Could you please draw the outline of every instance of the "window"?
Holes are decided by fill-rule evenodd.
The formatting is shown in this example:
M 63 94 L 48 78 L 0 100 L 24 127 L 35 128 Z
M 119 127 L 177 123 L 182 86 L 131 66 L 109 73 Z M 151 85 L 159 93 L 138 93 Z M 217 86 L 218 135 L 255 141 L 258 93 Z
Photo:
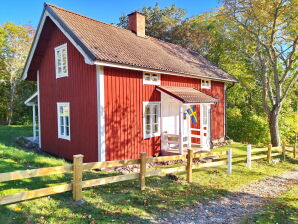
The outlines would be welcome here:
M 143 84 L 159 85 L 160 85 L 160 74 L 151 73 L 147 72 L 144 72 L 143 75 Z
M 64 44 L 55 48 L 55 60 L 56 74 L 56 78 L 67 77 L 68 75 L 68 66 L 67 49 L 67 44 Z
M 148 138 L 161 135 L 160 134 L 160 103 L 158 102 L 144 102 L 143 105 L 143 115 L 144 113 L 143 122 L 144 138 Z
M 57 103 L 57 109 L 58 127 L 58 138 L 70 140 L 70 112 L 69 103 Z
M 206 89 L 210 89 L 211 87 L 211 81 L 210 80 L 202 79 L 201 82 L 201 88 Z

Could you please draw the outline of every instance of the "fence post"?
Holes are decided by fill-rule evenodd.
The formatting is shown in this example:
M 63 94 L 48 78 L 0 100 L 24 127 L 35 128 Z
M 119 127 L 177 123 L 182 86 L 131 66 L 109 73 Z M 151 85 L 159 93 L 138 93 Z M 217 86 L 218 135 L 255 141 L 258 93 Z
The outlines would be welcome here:
M 248 145 L 247 146 L 247 168 L 251 168 L 251 144 L 250 144 Z
M 187 163 L 186 169 L 187 173 L 186 171 L 187 177 L 187 182 L 190 183 L 192 182 L 192 172 L 193 156 L 193 151 L 192 149 L 188 149 L 188 152 Z
M 232 150 L 230 147 L 227 151 L 227 172 L 228 174 L 232 174 Z
M 73 156 L 73 199 L 74 201 L 78 201 L 82 199 L 82 181 L 83 163 L 83 158 L 84 156 L 80 154 Z
M 286 150 L 285 143 L 283 140 L 282 145 L 282 153 L 283 161 L 287 160 L 286 159 Z
M 146 152 L 141 152 L 140 155 L 141 155 L 140 166 L 140 177 L 139 175 L 140 182 L 140 186 L 141 190 L 144 190 L 145 188 L 145 178 L 146 170 L 146 166 L 147 158 L 146 160 L 147 155 Z
M 293 150 L 293 157 L 295 160 L 296 156 L 296 143 L 294 143 Z
M 271 159 L 272 149 L 272 144 L 270 144 L 268 145 L 267 158 L 267 162 L 270 163 L 271 163 Z

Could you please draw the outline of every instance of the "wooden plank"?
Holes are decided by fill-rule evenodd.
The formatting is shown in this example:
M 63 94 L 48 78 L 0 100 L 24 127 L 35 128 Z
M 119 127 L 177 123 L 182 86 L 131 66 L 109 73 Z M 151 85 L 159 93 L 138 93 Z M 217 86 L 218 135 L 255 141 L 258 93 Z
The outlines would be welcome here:
M 269 148 L 256 148 L 258 149 L 254 148 L 252 149 L 252 153 L 256 153 L 260 152 L 267 153 L 268 149 Z
M 74 155 L 73 158 L 74 171 L 73 174 L 73 199 L 74 201 L 78 201 L 82 199 L 83 198 L 82 193 L 82 185 L 83 167 L 83 155 L 79 154 L 80 155 Z
M 261 155 L 259 156 L 251 156 L 253 157 L 250 159 L 255 160 L 266 158 L 267 158 L 267 155 Z M 272 155 L 271 154 L 271 156 L 272 156 Z
M 147 158 L 147 162 L 158 162 L 167 161 L 180 160 L 184 160 L 186 159 L 186 155 L 175 155 L 173 156 L 167 156 L 155 157 Z
M 139 164 L 140 163 L 140 159 L 130 159 L 128 160 L 119 160 L 113 161 L 97 162 L 87 163 L 83 163 L 83 169 L 86 170 L 96 169 L 103 168 L 114 167 L 123 166 Z
M 141 153 L 140 157 L 141 155 L 140 166 L 140 173 L 139 177 L 140 183 L 140 189 L 143 190 L 144 190 L 146 185 L 145 186 L 145 181 L 146 167 L 147 157 L 146 159 L 147 155 L 146 152 L 141 152 L 140 155 Z
M 293 150 L 289 150 L 287 149 L 284 151 L 288 152 L 293 153 Z
M 68 172 L 72 172 L 73 166 L 74 165 L 69 165 L 65 166 L 60 166 L 43 168 L 28 170 L 23 170 L 11 172 L 3 173 L 0 174 L 0 182 L 10 181 L 15 180 L 21 179 L 28 178 L 43 176 L 56 174 L 60 174 Z
M 139 173 L 130 173 L 132 174 L 128 174 L 122 175 L 109 177 L 94 179 L 90 180 L 86 180 L 82 182 L 82 187 L 85 188 L 102 185 L 118 182 L 130 180 L 137 179 L 139 178 Z
M 149 171 L 146 172 L 146 177 L 155 176 L 163 175 L 165 174 L 177 172 L 181 172 L 185 171 L 185 166 L 179 166 L 181 167 L 169 168 L 157 169 Z
M 282 154 L 279 152 L 277 153 L 273 153 L 272 152 L 271 157 L 280 156 Z
M 226 165 L 227 161 L 228 160 L 224 160 L 220 161 L 207 163 L 204 163 L 193 165 L 193 169 L 197 169 L 211 167 L 215 167 L 223 165 Z
M 227 172 L 228 174 L 232 174 L 232 148 L 229 148 L 227 151 Z
M 194 158 L 200 158 L 210 156 L 221 156 L 226 155 L 226 152 L 225 151 L 222 151 L 218 152 L 212 152 L 200 153 L 196 153 L 194 154 Z
M 1 196 L 0 197 L 0 205 L 2 205 L 31 199 L 45 196 L 55 194 L 64 192 L 71 191 L 72 187 L 72 184 L 63 184 L 65 185 L 61 185 L 44 188 L 23 192 L 12 194 Z
M 251 144 L 250 144 L 248 145 L 247 146 L 247 156 L 246 167 L 250 169 L 251 167 L 251 159 L 252 153 L 251 155 L 252 151 Z
M 192 181 L 192 173 L 193 157 L 193 151 L 192 149 L 188 149 L 187 163 L 186 172 L 187 176 L 186 178 L 188 183 L 191 183 Z
M 270 144 L 268 145 L 267 158 L 267 162 L 270 163 L 271 163 L 272 151 L 272 145 Z

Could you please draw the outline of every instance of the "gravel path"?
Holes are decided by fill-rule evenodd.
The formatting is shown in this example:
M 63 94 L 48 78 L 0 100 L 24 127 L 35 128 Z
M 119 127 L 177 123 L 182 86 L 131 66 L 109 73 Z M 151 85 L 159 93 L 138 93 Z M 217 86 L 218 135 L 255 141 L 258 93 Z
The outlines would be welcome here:
M 189 208 L 185 208 L 176 212 L 168 213 L 158 218 L 152 223 L 159 223 L 163 224 L 167 223 L 184 224 L 210 224 L 239 223 L 244 217 L 253 213 L 262 206 L 266 204 L 270 200 L 277 197 L 282 193 L 286 191 L 298 183 L 298 166 L 296 169 L 286 172 L 279 176 L 268 177 L 244 187 L 226 196 L 204 203 L 198 203 Z

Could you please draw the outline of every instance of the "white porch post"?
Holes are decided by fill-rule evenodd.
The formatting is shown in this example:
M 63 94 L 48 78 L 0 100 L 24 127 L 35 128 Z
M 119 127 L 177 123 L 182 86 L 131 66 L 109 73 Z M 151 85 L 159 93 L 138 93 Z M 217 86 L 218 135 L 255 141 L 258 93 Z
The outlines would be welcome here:
M 32 110 L 33 114 L 33 139 L 35 142 L 36 138 L 36 106 L 35 103 L 32 107 L 33 111 Z
M 180 154 L 184 154 L 183 145 L 183 128 L 184 124 L 183 123 L 184 119 L 183 118 L 184 114 L 183 105 L 180 105 L 179 110 L 179 152 Z
M 188 130 L 188 136 L 187 140 L 188 140 L 187 144 L 187 148 L 190 149 L 191 149 L 191 120 L 189 116 L 187 116 L 187 120 Z M 191 108 L 191 106 L 188 107 Z

